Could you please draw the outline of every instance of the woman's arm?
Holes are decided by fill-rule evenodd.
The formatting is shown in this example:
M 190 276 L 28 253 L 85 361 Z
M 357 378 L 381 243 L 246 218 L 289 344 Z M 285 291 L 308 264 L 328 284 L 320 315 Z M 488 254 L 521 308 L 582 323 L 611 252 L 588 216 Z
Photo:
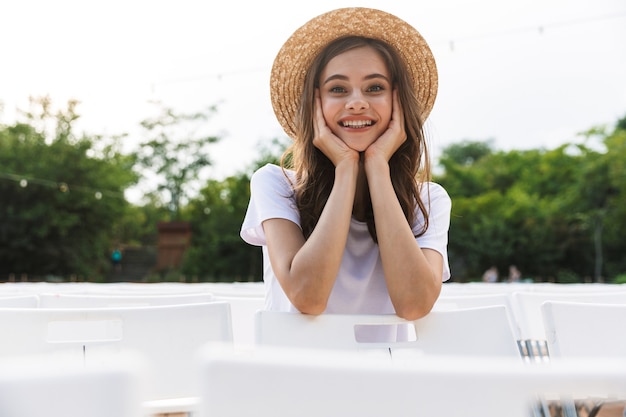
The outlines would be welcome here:
M 387 131 L 365 151 L 364 166 L 368 182 L 373 209 L 379 248 L 388 291 L 397 315 L 410 320 L 425 316 L 432 308 L 440 293 L 442 281 L 443 256 L 435 250 L 419 248 L 411 227 L 407 222 L 393 187 L 390 176 L 389 161 L 391 157 L 406 139 L 404 128 L 404 117 L 396 91 L 394 91 L 392 117 Z
M 339 270 L 347 239 L 352 211 L 358 168 L 358 162 L 347 160 L 336 166 L 335 180 L 331 193 L 318 222 L 310 237 L 305 240 L 301 229 L 293 222 L 283 219 L 270 219 L 263 222 L 270 260 L 275 274 L 289 300 L 300 312 L 310 314 L 320 314 L 324 311 Z
M 412 230 L 405 217 L 392 185 L 389 174 L 389 166 L 385 160 L 375 161 L 371 160 L 366 163 L 366 169 L 370 190 L 380 253 L 388 291 L 397 315 L 406 319 L 413 320 L 424 316 L 429 313 L 438 297 L 441 289 L 443 268 L 443 256 L 438 252 L 431 249 L 422 249 L 417 242 Z
M 313 142 L 335 165 L 335 178 L 329 198 L 311 235 L 306 240 L 300 228 L 290 221 L 281 219 L 269 219 L 263 223 L 272 268 L 285 293 L 293 305 L 302 313 L 321 314 L 325 309 L 339 270 L 347 240 L 354 202 L 359 166 L 359 155 L 333 134 L 326 124 L 322 114 L 320 96 L 317 90 L 314 126 L 315 135 Z

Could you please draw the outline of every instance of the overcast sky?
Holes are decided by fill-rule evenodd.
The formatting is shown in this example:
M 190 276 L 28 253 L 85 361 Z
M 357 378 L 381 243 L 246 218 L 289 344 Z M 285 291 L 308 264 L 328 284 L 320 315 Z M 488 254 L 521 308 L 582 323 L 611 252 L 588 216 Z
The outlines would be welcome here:
M 224 137 L 214 148 L 213 156 L 216 163 L 210 175 L 220 177 L 242 170 L 256 157 L 257 143 L 284 136 L 272 113 L 269 96 L 269 73 L 274 56 L 286 38 L 309 18 L 334 8 L 358 5 L 382 9 L 395 14 L 414 25 L 428 41 L 436 57 L 439 71 L 439 94 L 427 126 L 434 153 L 449 144 L 465 139 L 478 140 L 493 139 L 498 149 L 551 148 L 576 139 L 577 133 L 599 124 L 612 124 L 626 115 L 626 3 L 622 0 L 410 0 L 361 1 L 357 3 L 338 0 L 294 1 L 273 1 L 109 0 L 105 2 L 82 0 L 0 0 L 0 38 L 2 42 L 0 70 L 0 99 L 4 104 L 1 123 L 12 123 L 17 108 L 25 109 L 29 96 L 49 95 L 59 108 L 70 98 L 81 100 L 79 129 L 92 134 L 130 133 L 129 147 L 140 139 L 139 121 L 154 114 L 147 102 L 156 99 L 179 111 L 196 111 L 217 103 L 219 112 L 208 122 L 209 132 Z

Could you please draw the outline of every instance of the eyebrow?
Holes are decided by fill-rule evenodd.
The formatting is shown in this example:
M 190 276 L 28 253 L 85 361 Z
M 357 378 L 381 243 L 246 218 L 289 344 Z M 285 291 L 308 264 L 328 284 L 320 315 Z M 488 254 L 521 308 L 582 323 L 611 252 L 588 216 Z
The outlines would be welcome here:
M 346 76 L 341 74 L 334 74 L 325 79 L 322 85 L 324 85 L 331 81 L 336 80 L 348 81 L 350 79 Z M 388 78 L 385 75 L 377 73 L 367 75 L 364 79 L 365 80 L 369 80 L 374 79 L 381 78 L 387 81 L 388 82 L 390 82 Z

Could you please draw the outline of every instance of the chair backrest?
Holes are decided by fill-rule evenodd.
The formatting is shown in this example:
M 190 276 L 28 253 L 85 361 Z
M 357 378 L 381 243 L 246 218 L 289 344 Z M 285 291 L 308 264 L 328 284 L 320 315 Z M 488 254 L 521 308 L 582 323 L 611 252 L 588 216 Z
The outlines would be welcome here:
M 446 282 L 442 285 L 441 296 L 448 295 L 468 295 L 491 294 L 511 293 L 515 291 L 520 291 L 531 287 L 531 285 L 536 285 L 521 282 L 511 283 L 497 282 L 499 283 L 477 282 L 468 282 L 464 283 L 458 282 Z
M 394 315 L 357 315 L 325 314 L 317 316 L 269 311 L 258 311 L 256 318 L 256 341 L 259 346 L 280 346 L 312 348 L 364 350 L 365 349 L 385 349 L 398 352 L 409 349 L 427 354 L 487 356 L 507 356 L 520 357 L 519 350 L 505 306 L 484 307 L 439 311 L 431 311 L 426 317 L 413 321 L 406 321 Z M 410 325 L 414 330 L 414 336 L 406 342 L 361 342 L 358 336 L 359 329 L 366 329 L 370 326 L 381 327 L 397 326 Z
M 38 307 L 39 303 L 39 297 L 34 294 L 29 295 L 0 296 L 0 308 L 34 308 Z
M 93 294 L 65 293 L 44 293 L 39 295 L 39 307 L 44 308 L 90 308 L 113 307 L 136 307 L 143 306 L 174 305 L 198 303 L 205 303 L 214 301 L 213 295 L 209 293 L 167 294 Z
M 193 357 L 199 347 L 212 342 L 232 343 L 232 328 L 229 304 L 224 302 L 162 306 L 72 309 L 0 309 L 0 333 L 11 336 L 4 339 L 0 346 L 0 356 L 21 355 L 31 354 L 41 356 L 54 354 L 74 357 L 77 362 L 88 364 L 105 362 L 118 354 L 126 352 L 137 352 L 145 358 L 148 369 L 152 376 L 146 394 L 147 400 L 167 398 L 189 397 L 195 392 L 193 382 Z
M 83 293 L 113 295 L 175 295 L 199 293 L 205 293 L 212 292 L 205 288 L 203 284 L 195 283 L 167 282 L 144 283 L 132 282 L 118 282 L 114 283 L 98 284 L 96 286 L 86 287 L 83 291 L 83 283 L 75 286 L 76 291 Z M 57 292 L 70 292 L 65 290 Z
M 506 305 L 509 309 L 511 304 L 509 293 L 490 293 L 488 294 L 467 294 L 463 295 L 459 294 L 449 295 L 441 295 L 437 300 L 433 308 L 437 310 L 450 310 L 462 308 L 482 307 L 496 305 Z
M 216 301 L 228 302 L 230 306 L 233 330 L 233 341 L 236 346 L 240 348 L 249 348 L 255 344 L 255 314 L 264 308 L 265 304 L 265 298 L 257 296 L 244 296 L 240 297 L 232 295 L 214 295 Z
M 51 361 L 38 360 L 32 357 L 14 357 L 9 360 L 0 360 L 0 415 L 9 417 L 31 417 L 35 416 L 58 417 L 138 417 L 142 411 L 140 394 L 141 390 L 141 379 L 139 370 L 134 362 L 138 358 L 133 358 L 133 362 L 121 361 L 112 361 L 105 367 L 95 365 L 87 367 L 63 360 Z
M 603 303 L 617 304 L 626 303 L 626 291 L 616 292 L 610 292 L 592 291 L 588 292 L 571 290 L 562 292 L 555 291 L 545 292 L 530 291 L 528 292 L 514 292 L 512 295 L 514 314 L 520 327 L 521 338 L 527 340 L 545 340 L 546 336 L 544 324 L 541 311 L 541 305 L 547 301 L 564 301 L 568 302 Z
M 217 296 L 234 297 L 244 297 L 265 298 L 265 288 L 263 282 L 234 282 L 230 283 L 220 282 L 209 282 L 205 283 L 193 284 L 205 291 L 210 292 Z
M 538 394 L 561 394 L 579 390 L 597 389 L 618 392 L 626 388 L 626 362 L 611 364 L 606 362 L 583 364 L 579 361 L 551 366 L 533 366 L 511 358 L 476 357 L 431 355 L 398 364 L 375 357 L 356 355 L 349 351 L 297 349 L 266 347 L 242 354 L 229 349 L 219 352 L 213 349 L 203 352 L 198 368 L 200 385 L 200 407 L 198 417 L 218 416 L 223 417 L 255 416 L 266 417 L 316 417 L 320 416 L 369 417 L 385 416 L 406 417 L 413 416 L 528 417 Z
M 499 305 L 505 306 L 511 323 L 513 327 L 514 334 L 517 340 L 521 339 L 519 326 L 513 313 L 513 308 L 510 293 L 506 292 L 499 293 L 495 293 L 473 294 L 467 294 L 441 295 L 436 302 L 433 309 L 437 311 L 444 310 L 450 310 L 467 308 L 484 307 Z
M 626 333 L 623 328 L 623 323 L 626 323 L 626 305 L 548 301 L 541 306 L 542 314 L 546 330 L 548 347 L 551 357 L 605 357 L 626 359 Z

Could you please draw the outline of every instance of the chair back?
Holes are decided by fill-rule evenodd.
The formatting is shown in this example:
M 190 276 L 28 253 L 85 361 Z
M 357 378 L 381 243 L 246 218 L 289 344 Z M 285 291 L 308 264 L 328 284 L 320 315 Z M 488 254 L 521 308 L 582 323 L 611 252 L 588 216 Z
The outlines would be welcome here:
M 34 308 L 38 307 L 39 303 L 39 297 L 34 294 L 30 294 L 26 295 L 20 295 L 4 296 L 0 296 L 0 308 Z
M 485 356 L 507 356 L 520 357 L 517 341 L 505 306 L 497 305 L 486 307 L 433 311 L 423 318 L 412 321 L 407 321 L 394 315 L 374 315 L 324 314 L 316 316 L 309 315 L 268 311 L 258 311 L 256 318 L 256 340 L 258 345 L 311 348 L 362 350 L 367 349 L 389 350 L 398 352 L 407 349 L 427 354 Z M 359 335 L 359 330 L 376 329 L 391 329 L 391 335 L 404 325 L 410 329 L 408 341 L 382 340 L 363 340 Z
M 35 416 L 58 417 L 138 417 L 142 411 L 140 398 L 141 388 L 141 380 L 135 357 L 132 363 L 127 361 L 112 361 L 104 367 L 96 365 L 87 367 L 63 360 L 51 361 L 38 360 L 31 357 L 14 357 L 9 359 L 0 360 L 0 415 L 9 417 L 31 417 Z
M 516 339 L 520 340 L 520 329 L 513 312 L 513 307 L 511 299 L 511 294 L 507 292 L 498 293 L 494 292 L 493 293 L 475 294 L 466 294 L 440 295 L 432 310 L 449 310 L 469 308 L 494 306 L 499 305 L 505 306 L 510 322 L 511 322 Z
M 626 291 L 614 292 L 588 291 L 590 292 L 568 290 L 560 292 L 556 291 L 542 292 L 535 291 L 521 292 L 513 292 L 512 298 L 514 313 L 520 326 L 521 338 L 527 340 L 546 340 L 546 334 L 540 306 L 547 301 L 560 301 L 573 302 L 622 304 L 626 303 Z
M 232 343 L 232 329 L 229 304 L 222 302 L 199 304 L 173 305 L 168 306 L 54 309 L 0 309 L 0 333 L 11 336 L 0 345 L 0 357 L 31 354 L 40 357 L 54 355 L 70 356 L 78 363 L 89 365 L 107 362 L 121 353 L 136 352 L 145 358 L 149 375 L 146 396 L 147 400 L 187 397 L 194 395 L 194 381 L 190 376 L 194 371 L 194 356 L 200 347 L 213 342 Z
M 210 293 L 165 294 L 103 294 L 55 293 L 44 293 L 39 296 L 39 306 L 42 308 L 90 308 L 113 307 L 136 307 L 143 306 L 174 305 L 198 303 L 205 303 L 214 301 L 214 296 Z
M 541 309 L 546 330 L 547 342 L 550 356 L 555 358 L 572 357 L 598 357 L 626 359 L 626 334 L 623 330 L 623 323 L 626 323 L 626 305 L 548 301 L 542 305 Z
M 233 341 L 235 346 L 246 349 L 255 345 L 255 314 L 264 308 L 265 304 L 265 298 L 261 296 L 247 296 L 225 295 L 214 295 L 215 301 L 227 302 L 230 306 L 232 320 L 233 334 Z
M 237 352 L 206 350 L 198 367 L 200 386 L 199 417 L 219 416 L 224 417 L 254 416 L 265 417 L 317 417 L 322 416 L 367 417 L 390 416 L 399 417 L 432 416 L 528 417 L 540 377 L 532 378 L 525 364 L 512 358 L 481 357 L 470 359 L 466 357 L 433 355 L 427 357 L 418 357 L 400 364 L 382 360 L 378 357 L 357 355 L 346 350 L 298 349 L 267 346 L 242 354 Z

